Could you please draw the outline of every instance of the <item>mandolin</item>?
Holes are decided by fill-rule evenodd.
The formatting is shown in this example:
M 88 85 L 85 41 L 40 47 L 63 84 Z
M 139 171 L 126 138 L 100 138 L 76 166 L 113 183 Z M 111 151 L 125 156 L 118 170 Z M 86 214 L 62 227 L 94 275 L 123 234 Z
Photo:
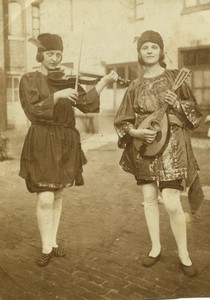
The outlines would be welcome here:
M 139 126 L 138 129 L 150 129 L 157 132 L 157 134 L 155 140 L 150 144 L 148 144 L 141 140 L 137 138 L 133 138 L 133 144 L 135 148 L 141 155 L 150 157 L 159 154 L 163 149 L 167 140 L 169 127 L 168 118 L 167 114 L 166 113 L 168 106 L 169 105 L 165 102 L 164 102 L 161 108 L 150 115 L 144 120 L 142 122 Z M 184 83 L 190 74 L 190 70 L 186 68 L 182 68 L 178 74 L 174 82 L 171 90 L 174 92 Z

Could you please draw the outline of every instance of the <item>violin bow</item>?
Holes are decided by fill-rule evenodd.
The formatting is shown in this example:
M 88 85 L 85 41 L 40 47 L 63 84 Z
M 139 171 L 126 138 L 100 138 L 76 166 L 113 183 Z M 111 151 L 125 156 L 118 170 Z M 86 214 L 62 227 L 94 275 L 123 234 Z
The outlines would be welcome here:
M 76 92 L 78 89 L 79 78 L 80 68 L 81 62 L 82 48 L 83 44 L 84 28 L 84 23 L 83 21 L 82 35 L 81 40 L 79 53 L 78 66 L 76 75 L 75 88 Z

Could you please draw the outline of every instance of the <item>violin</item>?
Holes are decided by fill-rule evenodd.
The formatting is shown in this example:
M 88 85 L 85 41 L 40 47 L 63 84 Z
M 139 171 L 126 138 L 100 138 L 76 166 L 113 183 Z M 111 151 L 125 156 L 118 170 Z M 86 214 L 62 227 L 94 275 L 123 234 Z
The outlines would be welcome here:
M 74 89 L 75 85 L 77 79 L 79 84 L 91 85 L 95 85 L 104 75 L 98 75 L 84 72 L 80 72 L 78 79 L 76 75 L 72 75 L 66 74 L 65 70 L 59 69 L 58 70 L 54 70 L 49 72 L 48 77 L 48 82 L 53 85 L 57 86 L 61 88 L 67 88 L 69 87 Z M 124 87 L 128 87 L 131 81 L 130 80 L 126 80 L 119 76 L 117 82 Z

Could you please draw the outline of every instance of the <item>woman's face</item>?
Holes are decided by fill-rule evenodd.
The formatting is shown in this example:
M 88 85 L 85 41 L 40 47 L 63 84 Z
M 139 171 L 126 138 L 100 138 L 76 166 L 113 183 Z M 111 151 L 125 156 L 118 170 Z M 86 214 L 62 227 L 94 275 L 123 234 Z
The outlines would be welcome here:
M 160 48 L 158 44 L 150 42 L 147 42 L 142 45 L 140 49 L 140 53 L 141 57 L 145 64 L 146 65 L 154 65 L 158 63 L 159 63 L 160 53 Z
M 57 68 L 57 67 L 60 63 L 62 59 L 62 52 L 59 50 L 53 50 L 51 51 L 44 51 L 43 54 L 44 58 L 42 63 L 47 70 L 53 70 Z

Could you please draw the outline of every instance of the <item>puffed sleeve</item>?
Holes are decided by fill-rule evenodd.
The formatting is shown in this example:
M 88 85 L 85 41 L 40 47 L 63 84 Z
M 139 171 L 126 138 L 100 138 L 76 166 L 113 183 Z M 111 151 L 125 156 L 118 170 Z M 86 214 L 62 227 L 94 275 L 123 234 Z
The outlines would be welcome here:
M 186 81 L 178 89 L 176 92 L 178 96 L 179 107 L 175 110 L 175 113 L 178 118 L 182 121 L 185 126 L 186 129 L 190 129 L 191 130 L 198 127 L 201 123 L 202 115 L 199 109 L 197 102 L 189 85 Z M 178 70 L 168 70 L 166 74 L 167 75 L 169 80 L 173 82 L 170 83 L 172 84 L 179 72 Z
M 74 106 L 82 112 L 85 113 L 98 113 L 100 110 L 100 98 L 95 88 L 93 88 L 86 93 L 81 92 L 79 95 L 77 102 Z
M 185 83 L 181 86 L 179 94 L 180 100 L 180 105 L 185 116 L 189 124 L 190 129 L 197 128 L 200 124 L 202 119 L 202 115 L 200 111 L 196 100 L 191 89 L 187 83 Z
M 29 119 L 31 121 L 38 119 L 47 120 L 53 120 L 54 104 L 54 98 L 53 94 L 51 94 L 42 100 L 41 97 L 39 89 L 36 78 L 34 77 L 33 73 L 29 73 L 24 75 L 23 75 L 20 81 L 19 90 L 20 101 L 24 111 L 26 115 Z M 40 85 L 40 89 L 43 88 Z
M 128 132 L 131 128 L 135 128 L 135 120 L 136 118 L 135 113 L 133 108 L 134 94 L 133 83 L 131 83 L 129 87 L 124 96 L 115 118 L 114 125 L 119 138 L 118 141 L 118 147 L 123 149 L 126 145 L 132 138 L 128 133 Z

